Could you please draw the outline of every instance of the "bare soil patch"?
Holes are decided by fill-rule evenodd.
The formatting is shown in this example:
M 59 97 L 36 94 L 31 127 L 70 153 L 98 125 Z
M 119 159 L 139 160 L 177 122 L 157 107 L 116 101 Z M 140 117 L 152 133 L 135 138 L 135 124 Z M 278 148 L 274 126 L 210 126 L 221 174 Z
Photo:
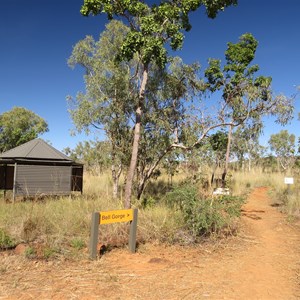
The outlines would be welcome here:
M 266 188 L 257 188 L 252 192 L 243 208 L 241 223 L 241 230 L 238 236 L 193 247 L 189 247 L 153 245 L 141 245 L 136 254 L 131 254 L 125 249 L 115 249 L 105 254 L 97 261 L 36 261 L 25 259 L 24 256 L 5 252 L 0 253 L 0 299 L 98 299 L 102 298 L 111 299 L 281 299 L 300 299 L 300 253 L 299 249 L 300 239 L 300 230 L 286 222 L 286 217 L 273 207 Z

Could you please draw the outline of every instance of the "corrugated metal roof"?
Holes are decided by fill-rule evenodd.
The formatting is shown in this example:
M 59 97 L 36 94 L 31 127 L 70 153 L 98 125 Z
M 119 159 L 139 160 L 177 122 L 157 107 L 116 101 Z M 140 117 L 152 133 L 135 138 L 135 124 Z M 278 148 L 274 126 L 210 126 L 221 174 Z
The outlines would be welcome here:
M 38 160 L 36 159 L 46 160 L 73 161 L 70 158 L 45 142 L 41 139 L 37 138 L 10 150 L 0 154 L 0 158 L 5 159 L 13 159 L 20 158 L 33 159 Z

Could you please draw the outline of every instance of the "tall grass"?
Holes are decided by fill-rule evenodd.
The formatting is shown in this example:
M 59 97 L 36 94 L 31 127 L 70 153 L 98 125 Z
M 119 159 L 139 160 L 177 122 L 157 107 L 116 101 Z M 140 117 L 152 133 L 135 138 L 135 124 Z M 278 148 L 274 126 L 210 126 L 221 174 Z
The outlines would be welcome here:
M 282 211 L 283 211 L 289 215 L 298 216 L 300 217 L 300 185 L 299 187 L 300 179 L 298 174 L 285 175 L 284 173 L 275 172 L 265 173 L 260 168 L 256 168 L 249 172 L 233 172 L 232 175 L 231 186 L 234 194 L 240 194 L 244 193 L 246 189 L 250 190 L 253 188 L 261 186 L 266 186 L 270 188 L 270 194 L 274 204 L 279 205 Z M 288 186 L 284 181 L 285 177 L 294 177 L 294 184 Z
M 36 244 L 43 245 L 47 252 L 57 255 L 74 256 L 74 250 L 80 250 L 86 251 L 89 241 L 91 217 L 93 212 L 100 211 L 123 209 L 122 200 L 116 200 L 111 197 L 112 193 L 112 183 L 107 173 L 100 176 L 93 176 L 85 173 L 84 180 L 84 190 L 83 195 L 75 195 L 55 198 L 51 197 L 41 200 L 23 201 L 19 201 L 15 203 L 7 203 L 2 199 L 0 202 L 0 230 L 5 229 L 5 233 L 17 243 L 25 243 L 30 246 L 30 257 L 36 257 L 31 254 L 37 252 L 32 250 Z M 138 241 L 141 242 L 154 240 L 171 242 L 174 239 L 173 234 L 181 225 L 180 217 L 175 211 L 163 205 L 162 205 L 146 209 L 140 209 L 138 224 Z M 129 225 L 124 223 L 116 223 L 118 224 L 101 225 L 99 233 L 99 243 L 111 244 L 113 246 L 124 245 L 128 243 L 129 233 Z M 45 256 L 42 252 L 41 256 Z
M 236 194 L 241 194 L 245 192 L 245 190 L 254 189 L 252 188 L 263 186 L 283 188 L 284 184 L 284 178 L 282 174 L 276 173 L 264 173 L 261 168 L 256 168 L 249 172 L 245 172 L 237 171 L 230 173 L 231 179 L 230 185 L 233 193 Z
M 19 243 L 23 242 L 29 244 L 38 242 L 46 245 L 60 252 L 64 252 L 76 240 L 88 245 L 90 230 L 90 221 L 92 212 L 97 211 L 103 211 L 111 209 L 117 209 L 121 207 L 120 202 L 114 200 L 110 197 L 111 193 L 111 185 L 106 174 L 100 177 L 96 177 L 85 174 L 84 179 L 84 191 L 83 195 L 73 195 L 55 198 L 51 197 L 42 200 L 22 201 L 14 203 L 6 203 L 4 200 L 0 201 L 0 228 L 4 229 L 13 239 Z
M 12 244 L 25 243 L 30 246 L 29 251 L 30 257 L 38 255 L 34 248 L 36 244 L 44 245 L 44 251 L 40 255 L 45 257 L 61 255 L 71 257 L 83 255 L 87 258 L 87 248 L 89 241 L 91 216 L 93 212 L 119 209 L 123 208 L 122 199 L 116 200 L 112 198 L 112 184 L 109 174 L 105 173 L 100 176 L 84 175 L 84 190 L 83 194 L 62 197 L 11 203 L 7 203 L 0 198 L 0 232 L 2 232 L 3 241 L 10 240 Z M 187 229 L 185 217 L 180 207 L 169 205 L 166 195 L 170 188 L 167 177 L 163 175 L 159 180 L 148 185 L 148 189 L 145 196 L 147 201 L 134 202 L 134 206 L 139 207 L 138 228 L 138 242 L 154 241 L 172 243 L 181 243 L 186 244 L 194 242 Z M 284 181 L 284 175 L 276 173 L 266 174 L 257 169 L 249 173 L 237 172 L 231 173 L 230 185 L 234 195 L 243 195 L 246 191 L 258 186 L 270 186 L 274 202 L 284 203 L 285 211 L 291 214 L 299 214 L 300 208 L 300 190 L 298 186 L 299 178 L 294 178 L 295 183 L 288 192 Z M 99 237 L 99 242 L 116 246 L 128 244 L 129 225 L 124 223 L 118 223 L 100 226 Z M 180 173 L 174 179 L 175 186 L 179 186 L 185 177 Z

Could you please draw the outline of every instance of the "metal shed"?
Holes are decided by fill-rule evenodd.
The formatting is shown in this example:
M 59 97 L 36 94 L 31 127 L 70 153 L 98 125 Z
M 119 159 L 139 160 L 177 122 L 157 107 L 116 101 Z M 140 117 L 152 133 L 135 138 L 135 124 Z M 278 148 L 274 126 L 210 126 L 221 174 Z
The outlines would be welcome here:
M 82 192 L 83 184 L 83 165 L 77 163 L 56 149 L 51 146 L 41 139 L 35 139 L 26 143 L 1 154 L 0 157 L 0 189 L 5 191 L 12 190 L 13 202 L 17 196 L 26 197 L 30 196 L 53 195 L 67 195 L 74 191 Z

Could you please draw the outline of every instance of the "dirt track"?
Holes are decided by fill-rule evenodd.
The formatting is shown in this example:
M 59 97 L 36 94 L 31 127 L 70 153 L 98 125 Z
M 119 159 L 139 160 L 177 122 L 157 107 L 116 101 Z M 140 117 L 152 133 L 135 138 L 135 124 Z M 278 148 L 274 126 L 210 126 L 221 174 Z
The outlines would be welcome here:
M 300 299 L 300 230 L 287 224 L 284 216 L 272 206 L 266 188 L 258 188 L 250 196 L 247 203 L 243 208 L 242 229 L 239 236 L 214 245 L 204 245 L 193 248 L 179 247 L 164 247 L 157 245 L 151 245 L 141 246 L 137 254 L 131 255 L 125 250 L 116 249 L 106 254 L 98 261 L 64 262 L 60 261 L 54 262 L 30 261 L 26 260 L 20 256 L 0 253 L 0 299 L 144 299 L 280 299 L 284 300 L 293 299 Z

